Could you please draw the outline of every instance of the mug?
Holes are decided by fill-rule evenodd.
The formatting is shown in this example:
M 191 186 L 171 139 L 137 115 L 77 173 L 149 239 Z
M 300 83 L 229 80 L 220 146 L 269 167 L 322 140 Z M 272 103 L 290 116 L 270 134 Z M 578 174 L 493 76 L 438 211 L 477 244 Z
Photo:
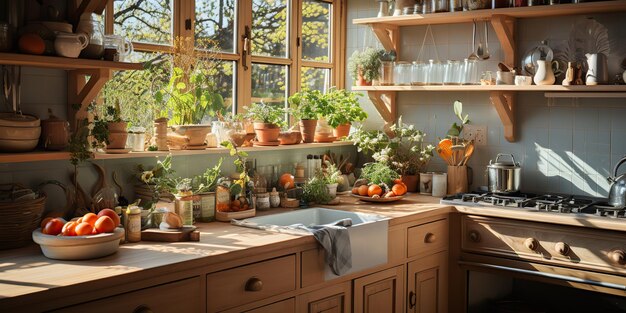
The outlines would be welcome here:
M 514 83 L 514 76 L 513 72 L 496 71 L 496 85 L 513 85 Z
M 420 173 L 419 176 L 419 193 L 425 195 L 431 195 L 432 193 L 432 182 L 433 174 L 431 173 Z
M 105 35 L 104 40 L 105 50 L 110 49 L 114 49 L 117 53 L 118 61 L 123 62 L 127 56 L 128 56 L 134 51 L 132 43 L 129 39 L 119 35 Z
M 433 173 L 432 176 L 432 196 L 435 197 L 442 197 L 446 195 L 447 191 L 447 173 Z
M 515 85 L 520 86 L 532 85 L 532 77 L 530 76 L 516 75 L 515 78 Z

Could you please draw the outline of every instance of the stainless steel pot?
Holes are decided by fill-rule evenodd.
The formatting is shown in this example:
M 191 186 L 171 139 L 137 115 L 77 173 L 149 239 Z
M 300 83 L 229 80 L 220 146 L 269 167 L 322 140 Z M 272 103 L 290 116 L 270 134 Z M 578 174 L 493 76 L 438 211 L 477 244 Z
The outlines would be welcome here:
M 609 205 L 616 207 L 622 207 L 622 208 L 626 206 L 626 174 L 623 174 L 617 177 L 617 171 L 620 166 L 626 161 L 626 157 L 624 157 L 616 164 L 613 172 L 613 176 L 607 178 L 611 185 L 609 195 Z
M 518 162 L 517 164 L 512 154 L 498 154 L 494 163 L 492 160 L 487 167 L 488 183 L 488 191 L 495 193 L 514 193 L 519 191 L 521 176 L 521 168 Z M 503 156 L 510 156 L 512 162 L 499 162 L 499 158 Z

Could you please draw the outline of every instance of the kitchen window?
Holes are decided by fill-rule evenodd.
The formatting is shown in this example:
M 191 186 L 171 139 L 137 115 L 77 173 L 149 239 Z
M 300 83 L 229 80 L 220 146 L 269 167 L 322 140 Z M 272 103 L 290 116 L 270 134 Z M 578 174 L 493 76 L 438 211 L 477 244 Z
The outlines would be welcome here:
M 141 79 L 154 79 L 168 70 L 169 64 L 160 61 L 160 54 L 172 51 L 176 38 L 193 39 L 197 50 L 205 53 L 218 62 L 217 70 L 212 72 L 212 81 L 233 112 L 244 112 L 244 106 L 261 101 L 286 108 L 288 96 L 300 90 L 313 89 L 325 91 L 332 86 L 343 87 L 344 77 L 342 43 L 345 39 L 345 19 L 345 0 L 119 0 L 109 1 L 105 16 L 105 33 L 122 35 L 132 40 L 135 52 L 129 57 L 133 61 L 153 61 L 145 73 L 119 72 L 109 84 L 122 87 L 122 81 L 151 89 L 131 91 L 144 105 L 148 103 L 154 87 L 147 82 L 137 83 Z

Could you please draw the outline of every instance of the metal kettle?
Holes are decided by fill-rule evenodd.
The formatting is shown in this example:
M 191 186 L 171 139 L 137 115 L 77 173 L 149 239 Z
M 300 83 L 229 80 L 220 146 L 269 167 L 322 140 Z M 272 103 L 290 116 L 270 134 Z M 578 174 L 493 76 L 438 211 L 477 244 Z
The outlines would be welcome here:
M 617 171 L 620 166 L 626 161 L 626 157 L 624 157 L 616 164 L 613 173 L 613 177 L 608 177 L 607 179 L 609 183 L 611 183 L 608 202 L 611 206 L 618 207 L 626 207 L 626 173 L 619 176 L 617 176 Z

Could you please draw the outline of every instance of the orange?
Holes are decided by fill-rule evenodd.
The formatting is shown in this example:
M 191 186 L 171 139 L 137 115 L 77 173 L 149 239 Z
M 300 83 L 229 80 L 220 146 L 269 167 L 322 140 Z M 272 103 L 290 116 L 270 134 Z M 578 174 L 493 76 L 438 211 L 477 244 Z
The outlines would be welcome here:
M 82 218 L 82 222 L 84 222 L 88 223 L 93 227 L 98 218 L 98 217 L 96 214 L 92 213 L 86 213 Z
M 53 218 L 55 219 L 50 220 L 45 226 L 42 231 L 42 233 L 55 236 L 61 233 L 64 225 L 65 223 L 62 219 L 58 218 Z
M 107 208 L 100 211 L 97 215 L 98 217 L 107 216 L 112 219 L 112 220 L 116 226 L 120 224 L 120 218 L 117 213 L 113 210 Z
M 294 176 L 289 173 L 285 173 L 281 175 L 279 179 L 279 186 L 283 187 L 285 190 L 290 189 L 295 187 L 295 183 Z
M 395 184 L 399 184 L 403 183 L 401 178 L 396 178 L 398 179 L 394 179 L 393 182 Z
M 43 54 L 45 51 L 45 43 L 43 39 L 38 34 L 34 33 L 26 33 L 19 37 L 18 46 L 20 51 L 25 53 L 39 55 Z
M 43 230 L 48 222 L 54 218 L 52 217 L 47 217 L 41 221 L 40 226 L 42 230 Z
M 375 195 L 376 195 L 380 196 L 382 193 L 382 189 L 379 185 L 375 184 L 373 184 L 369 186 L 368 191 L 368 196 L 371 197 Z
M 93 228 L 90 224 L 86 222 L 81 222 L 83 223 L 78 224 L 75 228 L 76 235 L 79 236 L 91 235 L 93 230 Z
M 353 189 L 352 187 L 352 194 L 357 195 L 359 195 L 359 189 L 358 187 L 354 187 Z
M 404 195 L 407 191 L 407 187 L 403 184 L 395 184 L 394 186 L 393 184 L 392 190 L 395 194 L 399 196 Z
M 70 221 L 63 226 L 62 231 L 62 235 L 65 236 L 76 236 L 76 234 L 75 229 L 78 224 L 76 222 L 72 221 Z
M 96 229 L 98 233 L 112 233 L 117 225 L 115 223 L 110 217 L 106 216 L 102 216 L 100 217 L 99 217 L 95 224 L 95 229 Z
M 366 185 L 362 185 L 358 187 L 358 194 L 361 196 L 368 196 L 368 186 Z

